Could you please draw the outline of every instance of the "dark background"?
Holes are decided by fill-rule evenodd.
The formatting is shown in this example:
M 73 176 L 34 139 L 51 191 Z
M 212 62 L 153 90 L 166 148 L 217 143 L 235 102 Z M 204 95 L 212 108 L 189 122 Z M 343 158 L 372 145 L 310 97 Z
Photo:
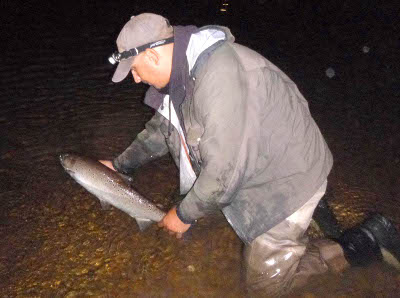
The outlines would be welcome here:
M 239 286 L 240 242 L 223 219 L 200 222 L 189 245 L 176 242 L 152 229 L 148 234 L 139 234 L 134 222 L 124 214 L 116 212 L 103 213 L 94 199 L 76 186 L 64 173 L 58 162 L 58 154 L 71 151 L 97 158 L 113 158 L 125 149 L 151 116 L 153 112 L 141 103 L 147 87 L 133 84 L 131 78 L 114 85 L 110 80 L 114 69 L 106 60 L 115 49 L 116 36 L 131 16 L 147 11 L 162 14 L 175 25 L 194 24 L 198 26 L 213 24 L 228 26 L 238 42 L 257 50 L 291 77 L 309 102 L 311 112 L 319 126 L 334 156 L 334 167 L 329 177 L 330 193 L 329 202 L 342 227 L 354 226 L 372 213 L 380 211 L 400 227 L 400 108 L 399 1 L 325 1 L 321 2 L 288 0 L 262 1 L 228 1 L 227 13 L 220 11 L 224 1 L 1 1 L 0 112 L 0 244 L 0 291 L 5 297 L 26 296 L 84 295 L 109 293 L 124 296 L 147 293 L 153 295 L 178 292 L 183 295 L 186 291 L 178 286 L 183 283 L 192 291 L 213 297 L 231 290 L 237 297 L 243 292 Z M 376 267 L 370 271 L 356 272 L 341 279 L 320 280 L 310 293 L 357 296 L 376 295 L 389 296 L 400 289 L 398 274 Z M 168 208 L 177 185 L 177 170 L 167 157 L 136 174 L 136 187 L 154 201 Z M 98 249 L 104 252 L 99 258 L 104 267 L 94 268 L 92 262 Z M 186 269 L 189 263 L 200 269 L 193 277 L 188 276 Z M 134 289 L 116 287 L 133 281 L 140 286 Z M 330 67 L 336 74 L 331 79 L 325 74 Z M 170 272 L 172 277 L 163 280 L 163 272 Z M 113 265 L 116 271 L 101 271 Z M 319 234 L 313 229 L 310 236 Z M 124 255 L 129 261 L 121 261 Z

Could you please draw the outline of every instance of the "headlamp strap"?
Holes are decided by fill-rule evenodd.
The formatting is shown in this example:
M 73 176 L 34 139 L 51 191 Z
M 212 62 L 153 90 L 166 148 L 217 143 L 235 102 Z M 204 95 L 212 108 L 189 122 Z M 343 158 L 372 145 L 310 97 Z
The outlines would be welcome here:
M 171 38 L 164 39 L 146 44 L 120 53 L 118 53 L 119 58 L 118 61 L 130 58 L 131 57 L 135 56 L 149 48 L 153 48 L 164 45 L 169 44 L 174 42 L 174 37 L 169 37 Z

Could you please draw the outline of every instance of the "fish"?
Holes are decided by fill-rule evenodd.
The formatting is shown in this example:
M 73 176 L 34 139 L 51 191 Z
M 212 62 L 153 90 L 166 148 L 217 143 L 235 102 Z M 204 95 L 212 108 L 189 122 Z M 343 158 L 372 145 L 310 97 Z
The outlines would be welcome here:
M 110 205 L 126 213 L 135 219 L 141 232 L 153 223 L 161 221 L 164 217 L 166 213 L 160 209 L 154 204 L 148 200 L 131 187 L 127 181 L 116 172 L 101 163 L 97 160 L 75 154 L 66 153 L 59 156 L 61 164 L 66 172 L 78 183 L 89 192 L 98 198 L 103 209 L 107 209 Z

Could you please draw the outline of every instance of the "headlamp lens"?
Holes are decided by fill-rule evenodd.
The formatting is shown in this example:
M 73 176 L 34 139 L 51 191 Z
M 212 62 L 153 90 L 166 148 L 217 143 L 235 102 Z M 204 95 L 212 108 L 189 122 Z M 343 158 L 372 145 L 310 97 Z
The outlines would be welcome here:
M 120 55 L 121 57 L 120 53 L 116 52 L 112 54 L 108 59 L 110 63 L 114 65 L 118 62 L 120 61 Z
M 113 65 L 114 65 L 118 62 L 113 58 L 115 57 L 111 56 L 108 58 L 108 61 Z

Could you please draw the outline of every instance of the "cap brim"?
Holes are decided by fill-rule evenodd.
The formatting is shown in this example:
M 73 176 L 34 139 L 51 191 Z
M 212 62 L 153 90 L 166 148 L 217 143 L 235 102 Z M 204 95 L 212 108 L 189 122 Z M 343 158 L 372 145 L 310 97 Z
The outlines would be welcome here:
M 131 58 L 124 60 L 123 60 L 119 62 L 112 79 L 113 82 L 116 83 L 120 82 L 126 78 L 131 69 L 131 66 L 133 62 L 134 57 L 131 57 Z

